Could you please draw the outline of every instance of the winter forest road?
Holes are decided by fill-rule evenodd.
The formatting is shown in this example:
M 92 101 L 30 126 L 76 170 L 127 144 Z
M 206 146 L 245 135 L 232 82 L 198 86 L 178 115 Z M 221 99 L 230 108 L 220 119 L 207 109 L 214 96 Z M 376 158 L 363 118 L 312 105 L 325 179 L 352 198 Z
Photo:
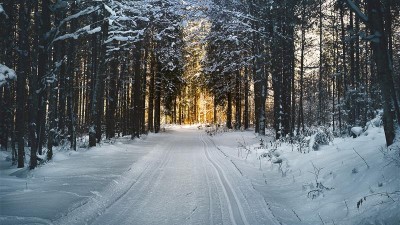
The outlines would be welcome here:
M 212 138 L 206 136 L 204 131 L 198 131 L 195 127 L 188 128 L 174 129 L 160 135 L 158 146 L 125 174 L 123 180 L 117 181 L 97 197 L 60 218 L 55 224 L 102 224 L 106 225 L 115 224 L 136 224 L 140 225 L 153 224 L 157 225 L 166 224 L 208 224 L 212 225 L 221 224 L 246 225 L 267 224 L 279 224 L 273 217 L 262 196 L 253 189 L 249 180 L 241 175 L 240 171 L 229 161 L 213 142 Z

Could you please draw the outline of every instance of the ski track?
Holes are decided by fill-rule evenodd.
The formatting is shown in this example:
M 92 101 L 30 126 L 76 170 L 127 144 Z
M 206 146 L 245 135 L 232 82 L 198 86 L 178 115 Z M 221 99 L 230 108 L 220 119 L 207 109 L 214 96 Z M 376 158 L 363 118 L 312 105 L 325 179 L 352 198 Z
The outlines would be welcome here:
M 213 216 L 213 205 L 211 187 L 210 179 L 207 173 L 207 170 L 205 166 L 205 163 L 202 164 L 204 173 L 206 176 L 207 185 L 208 189 L 209 205 L 209 218 L 208 216 L 209 223 L 210 225 L 214 225 Z M 205 144 L 203 141 L 203 145 L 205 149 Z
M 203 134 L 202 136 L 201 134 L 200 139 L 204 144 L 204 151 L 207 159 L 213 167 L 215 170 L 219 180 L 224 192 L 225 197 L 226 197 L 230 215 L 231 222 L 236 225 L 249 225 L 245 216 L 243 212 L 243 209 L 241 205 L 236 196 L 236 194 L 232 188 L 231 185 L 227 179 L 225 174 L 222 169 L 220 165 L 219 165 L 210 157 L 208 144 L 204 139 Z

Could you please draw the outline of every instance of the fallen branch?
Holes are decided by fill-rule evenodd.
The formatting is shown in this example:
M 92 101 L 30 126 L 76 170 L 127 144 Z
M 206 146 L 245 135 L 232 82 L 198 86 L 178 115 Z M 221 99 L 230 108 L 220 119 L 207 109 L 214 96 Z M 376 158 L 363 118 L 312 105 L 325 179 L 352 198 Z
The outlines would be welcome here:
M 367 200 L 367 197 L 375 196 L 379 195 L 377 196 L 383 196 L 388 198 L 392 200 L 392 202 L 396 202 L 396 200 L 392 198 L 391 194 L 392 195 L 400 195 L 400 191 L 395 191 L 393 192 L 389 192 L 391 193 L 386 192 L 372 193 L 374 194 L 367 195 L 361 198 L 357 203 L 357 209 L 359 209 L 363 203 L 364 202 Z
M 370 167 L 364 158 L 353 148 L 353 149 L 360 158 L 364 161 L 367 166 L 368 170 Z

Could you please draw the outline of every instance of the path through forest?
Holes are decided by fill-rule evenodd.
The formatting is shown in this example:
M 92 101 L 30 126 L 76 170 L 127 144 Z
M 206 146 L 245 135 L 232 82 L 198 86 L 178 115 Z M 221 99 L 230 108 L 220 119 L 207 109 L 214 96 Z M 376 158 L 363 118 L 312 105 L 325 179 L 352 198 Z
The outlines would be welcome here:
M 167 138 L 163 140 L 161 147 L 155 150 L 140 173 L 131 177 L 133 182 L 128 189 L 111 204 L 107 204 L 99 217 L 87 217 L 83 216 L 86 209 L 93 211 L 91 204 L 76 211 L 77 215 L 72 214 L 60 220 L 63 224 L 66 220 L 70 223 L 75 221 L 80 224 L 82 219 L 89 219 L 89 224 L 235 224 L 239 225 L 260 224 L 276 224 L 267 208 L 262 196 L 257 194 L 249 185 L 247 191 L 240 190 L 238 182 L 244 183 L 249 182 L 243 178 L 237 170 L 216 147 L 203 131 L 198 131 L 193 127 L 170 131 Z

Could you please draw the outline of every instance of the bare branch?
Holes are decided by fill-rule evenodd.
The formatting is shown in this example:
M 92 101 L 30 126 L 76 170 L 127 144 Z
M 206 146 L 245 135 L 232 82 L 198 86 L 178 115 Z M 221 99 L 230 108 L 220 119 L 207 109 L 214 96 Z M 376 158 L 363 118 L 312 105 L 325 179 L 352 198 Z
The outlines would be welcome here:
M 364 158 L 353 148 L 354 152 L 364 161 L 368 169 L 370 168 L 370 167 Z

